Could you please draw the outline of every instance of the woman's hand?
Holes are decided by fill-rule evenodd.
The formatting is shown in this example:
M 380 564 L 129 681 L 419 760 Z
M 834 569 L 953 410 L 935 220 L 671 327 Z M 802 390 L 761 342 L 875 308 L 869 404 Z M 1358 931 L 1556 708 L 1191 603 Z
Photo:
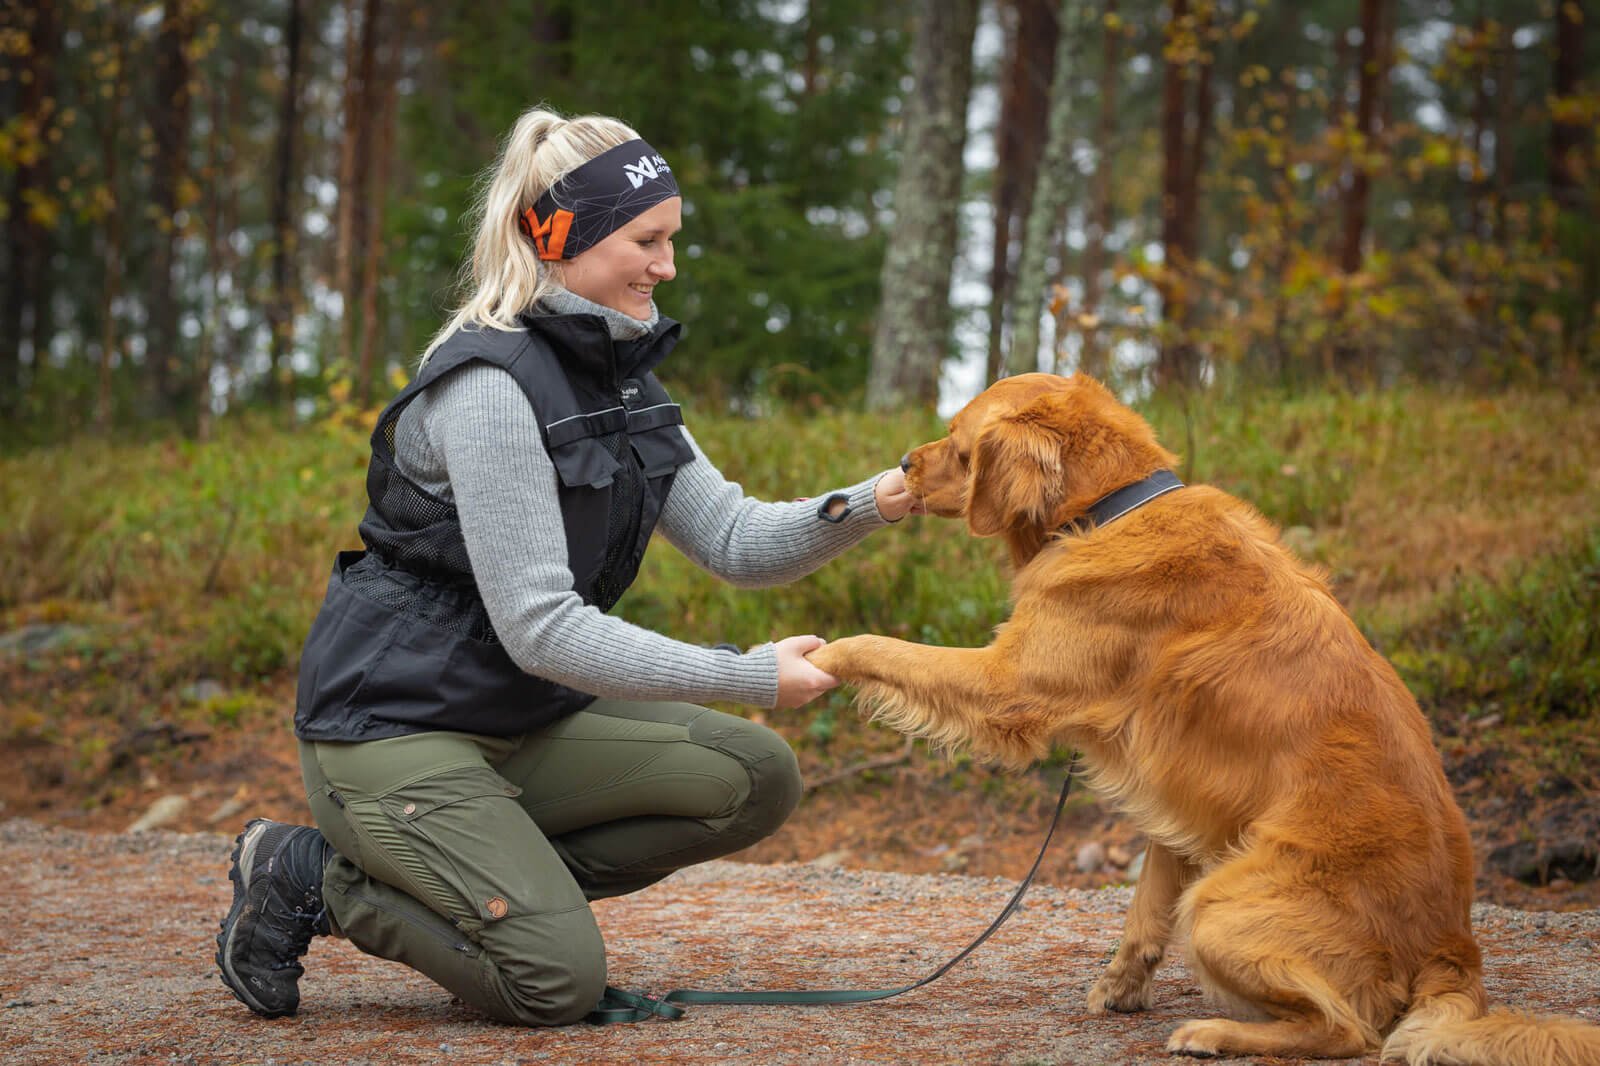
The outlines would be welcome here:
M 876 482 L 874 488 L 876 506 L 883 518 L 889 521 L 897 521 L 909 513 L 921 514 L 926 513 L 919 500 L 908 491 L 904 472 L 898 467 L 885 472 Z
M 814 666 L 805 658 L 806 654 L 821 647 L 826 643 L 822 638 L 812 635 L 788 637 L 775 643 L 779 676 L 779 686 L 777 708 L 781 710 L 797 708 L 839 685 L 838 679 Z

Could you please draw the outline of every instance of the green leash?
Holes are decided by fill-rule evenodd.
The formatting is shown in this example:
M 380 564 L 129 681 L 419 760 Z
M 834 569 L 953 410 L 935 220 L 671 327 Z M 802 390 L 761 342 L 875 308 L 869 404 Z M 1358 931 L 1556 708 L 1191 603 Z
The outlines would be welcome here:
M 927 985 L 943 976 L 973 952 L 1001 927 L 1020 906 L 1037 873 L 1059 823 L 1073 781 L 1076 759 L 1070 766 L 1045 838 L 1031 868 L 999 915 L 975 940 L 935 971 L 914 983 L 900 987 L 869 990 L 767 990 L 717 991 L 678 989 L 657 998 L 608 986 L 597 1008 L 585 1020 L 598 1025 L 641 1021 L 651 1017 L 673 1020 L 681 1019 L 686 1012 L 681 1004 L 726 1004 L 799 1006 L 862 1003 L 891 998 Z

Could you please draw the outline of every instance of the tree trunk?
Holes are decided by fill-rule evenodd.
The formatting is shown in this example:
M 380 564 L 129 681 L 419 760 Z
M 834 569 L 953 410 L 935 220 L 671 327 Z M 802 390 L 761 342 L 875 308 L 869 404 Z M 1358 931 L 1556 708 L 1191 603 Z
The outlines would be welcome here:
M 359 403 L 365 406 L 371 404 L 375 355 L 382 335 L 377 308 L 377 291 L 384 248 L 383 239 L 393 148 L 397 89 L 404 52 L 403 19 L 385 34 L 384 55 L 376 105 L 377 142 L 375 149 L 374 172 L 368 197 L 371 201 L 367 231 L 363 243 L 366 255 L 362 285 L 362 332 L 355 395 Z
M 177 329 L 178 304 L 173 275 L 177 242 L 176 222 L 179 188 L 188 175 L 191 65 L 188 51 L 195 32 L 195 18 L 189 0 L 167 0 L 156 45 L 155 67 L 156 95 L 152 116 L 155 152 L 153 159 L 150 196 L 157 232 L 154 244 L 147 299 L 146 359 L 153 402 L 158 413 L 171 413 L 177 408 L 181 384 Z
M 283 399 L 286 405 L 293 403 L 294 393 L 290 360 L 294 313 L 291 271 L 297 249 L 296 228 L 294 224 L 296 172 L 302 31 L 302 0 L 289 0 L 285 37 L 286 65 L 279 119 L 277 162 L 271 208 L 272 256 L 272 292 L 267 309 L 271 353 L 267 385 L 270 397 Z
M 20 29 L 27 33 L 27 52 L 18 65 L 20 72 L 18 139 L 21 159 L 16 169 L 5 236 L 11 277 L 0 314 L 0 410 L 20 409 L 23 383 L 21 358 L 25 317 L 31 313 L 30 341 L 35 375 L 44 360 L 49 328 L 48 290 L 43 280 L 48 271 L 51 234 L 31 210 L 37 196 L 51 196 L 50 146 L 47 135 L 58 106 L 55 97 L 55 71 L 62 27 L 53 0 L 42 0 L 22 9 Z
M 1511 188 L 1512 158 L 1511 144 L 1514 110 L 1516 71 L 1516 51 L 1513 31 L 1510 27 L 1502 26 L 1497 42 L 1498 63 L 1495 78 L 1495 123 L 1493 241 L 1502 246 L 1506 238 L 1505 216 Z
M 1001 111 L 996 133 L 997 160 L 994 175 L 994 235 L 990 275 L 990 335 L 985 381 L 993 381 L 1000 374 L 1006 308 L 1012 297 L 1011 248 L 1026 226 L 1047 130 L 1049 99 L 1055 71 L 1056 43 L 1062 32 L 1051 0 L 1012 0 L 1015 16 L 1008 60 L 1001 84 Z
M 1486 21 L 1481 14 L 1475 19 L 1472 30 L 1473 54 L 1472 74 L 1474 82 L 1470 141 L 1473 175 L 1470 187 L 1470 218 L 1469 231 L 1472 237 L 1480 238 L 1484 235 L 1489 214 L 1489 192 L 1488 169 L 1483 158 L 1484 138 L 1489 122 L 1489 83 L 1493 50 Z
M 207 215 L 207 245 L 205 274 L 208 280 L 207 313 L 198 348 L 194 378 L 195 412 L 194 428 L 196 439 L 203 442 L 210 438 L 212 421 L 212 370 L 217 341 L 225 327 L 225 318 L 221 310 L 221 278 L 226 240 L 222 208 L 234 176 L 231 168 L 224 165 L 223 132 L 225 128 L 225 102 L 227 79 L 220 79 L 209 90 L 210 129 L 207 140 L 206 191 Z
M 1371 152 L 1379 95 L 1384 74 L 1379 68 L 1378 38 L 1382 19 L 1382 0 L 1361 0 L 1360 9 L 1361 39 L 1358 62 L 1358 93 L 1356 127 L 1360 156 L 1352 161 L 1350 178 L 1345 195 L 1343 234 L 1340 256 L 1340 268 L 1346 275 L 1356 273 L 1362 265 L 1362 244 L 1365 231 L 1369 194 L 1369 177 L 1363 157 Z
M 1162 214 L 1163 268 L 1159 285 L 1164 317 L 1170 335 L 1164 338 L 1156 367 L 1157 385 L 1194 385 L 1199 380 L 1192 347 L 1183 336 L 1186 293 L 1185 229 L 1182 208 L 1185 201 L 1184 183 L 1190 171 L 1186 156 L 1187 84 L 1189 77 L 1186 40 L 1193 31 L 1190 21 L 1188 0 L 1171 0 L 1164 40 L 1164 68 L 1162 92 L 1162 137 L 1163 147 Z
M 365 231 L 365 190 L 370 181 L 371 92 L 374 87 L 374 61 L 380 0 L 347 0 L 345 110 L 340 172 L 338 227 L 335 252 L 335 286 L 341 297 L 340 344 L 336 359 L 348 368 L 354 358 L 356 307 L 359 295 L 356 245 Z M 364 13 L 358 23 L 354 15 L 358 5 Z
M 1116 14 L 1116 0 L 1105 0 L 1101 22 L 1103 31 L 1099 118 L 1095 137 L 1096 169 L 1092 180 L 1091 211 L 1086 233 L 1086 246 L 1081 270 L 1083 289 L 1082 312 L 1091 316 L 1099 316 L 1102 296 L 1101 275 L 1105 267 L 1105 242 L 1111 228 L 1111 198 L 1112 152 L 1116 129 L 1116 101 L 1119 68 L 1118 47 L 1121 30 Z M 1102 341 L 1097 321 L 1082 328 L 1079 369 L 1098 379 L 1107 378 L 1110 367 L 1109 349 Z M 1057 360 L 1061 359 L 1062 317 L 1057 324 Z
M 1551 196 L 1564 207 L 1576 207 L 1581 201 L 1578 157 L 1583 145 L 1585 126 L 1574 105 L 1582 73 L 1584 17 L 1582 0 L 1557 0 L 1555 33 L 1556 55 L 1553 85 L 1554 108 L 1549 141 L 1549 184 Z
M 94 423 L 98 433 L 109 434 L 113 418 L 112 377 L 113 361 L 121 343 L 116 320 L 116 305 L 120 295 L 124 270 L 123 199 L 119 185 L 120 138 L 122 127 L 123 98 L 127 90 L 128 32 L 116 8 L 109 14 L 115 21 L 109 36 L 113 71 L 103 124 L 99 128 L 101 147 L 101 163 L 108 200 L 102 231 L 102 251 L 103 272 L 100 296 L 100 342 Z
M 896 223 L 888 241 L 882 273 L 882 299 L 876 326 L 867 395 L 869 406 L 883 408 L 912 402 L 930 404 L 937 400 L 940 371 L 949 352 L 952 320 L 949 296 L 951 273 L 956 250 L 968 97 L 972 78 L 972 48 L 977 19 L 978 0 L 920 0 L 920 15 L 912 52 L 915 87 L 905 102 L 905 133 L 895 197 Z
M 1012 374 L 1039 370 L 1039 327 L 1047 280 L 1047 255 L 1065 207 L 1073 170 L 1071 156 L 1071 105 L 1073 75 L 1072 53 L 1075 0 L 1061 0 L 1057 11 L 1059 32 L 1048 109 L 1048 132 L 1027 219 L 1017 276 L 1012 344 L 1006 366 Z

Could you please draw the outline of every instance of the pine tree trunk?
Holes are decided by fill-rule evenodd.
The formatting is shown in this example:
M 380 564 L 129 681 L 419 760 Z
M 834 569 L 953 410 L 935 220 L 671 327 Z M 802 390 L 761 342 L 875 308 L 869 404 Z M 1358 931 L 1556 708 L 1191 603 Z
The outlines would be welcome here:
M 1558 0 L 1556 7 L 1555 45 L 1556 53 L 1552 94 L 1558 107 L 1577 95 L 1582 74 L 1585 15 L 1581 0 Z M 1585 128 L 1581 118 L 1557 113 L 1552 120 L 1549 142 L 1549 184 L 1551 196 L 1560 204 L 1567 207 L 1576 207 L 1581 198 L 1577 156 L 1583 145 Z
M 1054 79 L 1056 44 L 1061 32 L 1052 0 L 1012 0 L 1015 16 L 1008 60 L 1001 84 L 1001 111 L 996 133 L 997 160 L 994 175 L 994 235 L 990 273 L 989 347 L 984 380 L 994 381 L 1000 374 L 1007 308 L 1012 296 L 1011 250 L 1025 229 L 1047 132 L 1049 96 Z
M 952 319 L 949 296 L 952 267 L 956 252 L 968 98 L 972 79 L 972 48 L 977 19 L 978 0 L 922 0 L 912 56 L 915 87 L 905 102 L 905 134 L 895 198 L 896 219 L 886 251 L 882 274 L 882 293 L 868 382 L 867 401 L 874 408 L 936 401 L 941 367 L 950 350 Z
M 1184 219 L 1182 215 L 1185 181 L 1190 172 L 1186 154 L 1188 64 L 1179 42 L 1191 31 L 1188 0 L 1171 0 L 1166 30 L 1162 100 L 1163 179 L 1162 184 L 1162 234 L 1164 260 L 1159 289 L 1162 300 L 1163 316 L 1170 333 L 1163 341 L 1156 368 L 1157 385 L 1195 385 L 1198 377 L 1192 347 L 1181 334 L 1186 321 L 1185 306 L 1186 294 L 1184 278 L 1187 271 Z
M 1381 83 L 1379 65 L 1378 40 L 1382 17 L 1382 0 L 1360 0 L 1360 21 L 1362 38 L 1358 55 L 1358 91 L 1356 129 L 1363 156 L 1371 151 Z M 1360 158 L 1352 162 L 1350 181 L 1346 189 L 1343 233 L 1339 266 L 1345 274 L 1354 274 L 1362 266 L 1362 243 L 1365 234 L 1370 182 L 1366 167 Z
M 228 82 L 219 78 L 219 83 L 208 87 L 210 128 L 207 140 L 206 193 L 208 237 L 205 274 L 208 280 L 207 313 L 198 348 L 194 377 L 195 413 L 194 431 L 197 440 L 204 442 L 210 438 L 212 422 L 212 392 L 211 379 L 217 342 L 226 324 L 221 309 L 221 278 L 226 240 L 223 216 L 223 205 L 234 175 L 224 162 L 222 141 L 225 124 L 225 100 Z
M 1121 30 L 1116 15 L 1116 0 L 1105 0 L 1101 22 L 1103 31 L 1099 118 L 1095 137 L 1096 167 L 1092 182 L 1090 217 L 1086 234 L 1086 246 L 1081 270 L 1083 289 L 1082 312 L 1097 317 L 1093 325 L 1082 327 L 1079 369 L 1100 380 L 1107 377 L 1110 363 L 1108 347 L 1102 343 L 1098 320 L 1102 296 L 1101 275 L 1105 267 L 1105 243 L 1111 228 L 1111 185 L 1113 144 L 1116 132 L 1116 100 L 1119 68 L 1118 47 Z M 1062 321 L 1057 322 L 1057 360 L 1061 354 Z
M 1057 13 L 1060 26 L 1048 110 L 1048 132 L 1028 215 L 1017 275 L 1014 324 L 1007 367 L 1012 374 L 1039 370 L 1039 327 L 1047 277 L 1047 256 L 1066 204 L 1073 167 L 1071 157 L 1071 104 L 1073 75 L 1072 48 L 1075 0 L 1061 0 Z
M 17 66 L 22 74 L 19 104 L 19 126 L 38 139 L 37 159 L 17 165 L 5 231 L 11 277 L 0 313 L 0 411 L 20 408 L 23 385 L 21 356 L 25 316 L 31 313 L 30 339 L 35 376 L 43 364 L 49 329 L 48 287 L 44 282 L 50 255 L 51 233 L 34 218 L 28 206 L 33 194 L 51 192 L 50 146 L 46 136 L 57 108 L 54 83 L 61 33 L 59 13 L 53 0 L 42 0 L 22 9 L 19 30 L 26 33 L 27 54 Z
M 403 22 L 392 27 L 385 35 L 385 53 L 381 66 L 380 86 L 378 90 L 374 171 L 369 196 L 372 202 L 364 244 L 366 256 L 362 277 L 362 332 L 355 395 L 363 406 L 371 403 L 375 357 L 382 333 L 377 310 L 377 291 L 384 248 L 383 239 L 393 151 L 397 86 L 404 46 Z
M 156 100 L 151 119 L 155 143 L 150 195 L 156 228 L 147 299 L 146 359 L 153 402 L 158 413 L 174 413 L 181 398 L 181 360 L 177 332 L 178 301 L 173 277 L 178 235 L 175 229 L 179 187 L 187 177 L 191 99 L 189 89 L 191 71 L 189 48 L 195 32 L 195 20 L 188 0 L 166 0 L 156 47 Z
M 1506 239 L 1505 215 L 1511 189 L 1512 157 L 1511 145 L 1516 76 L 1516 49 L 1510 27 L 1502 27 L 1496 43 L 1498 58 L 1495 79 L 1495 110 L 1494 201 L 1492 239 L 1498 245 L 1503 245 Z
M 290 361 L 294 311 L 292 264 L 297 251 L 296 228 L 292 221 L 295 212 L 296 154 L 299 109 L 302 32 L 302 0 L 289 0 L 285 37 L 286 66 L 279 120 L 277 162 L 271 207 L 272 251 L 272 292 L 267 311 L 271 357 L 267 384 L 269 395 L 278 398 L 281 391 L 287 404 L 292 404 L 294 391 Z
M 341 297 L 340 342 L 335 359 L 348 367 L 353 360 L 357 297 L 356 248 L 364 226 L 363 202 L 368 178 L 368 152 L 370 120 L 369 93 L 372 83 L 372 53 L 379 0 L 347 0 L 346 14 L 344 122 L 339 184 L 338 221 L 335 250 L 335 287 Z M 356 16 L 358 7 L 363 13 L 359 21 Z
M 123 100 L 127 83 L 128 34 L 119 14 L 114 11 L 111 16 L 116 22 L 109 36 L 114 71 L 103 124 L 99 127 L 101 146 L 101 166 L 109 201 L 102 228 L 102 254 L 103 272 L 100 295 L 100 348 L 98 365 L 94 425 L 101 434 L 109 433 L 113 417 L 112 365 L 121 342 L 116 320 L 116 307 L 122 287 L 124 250 L 122 196 L 119 181 L 120 139 L 122 127 Z

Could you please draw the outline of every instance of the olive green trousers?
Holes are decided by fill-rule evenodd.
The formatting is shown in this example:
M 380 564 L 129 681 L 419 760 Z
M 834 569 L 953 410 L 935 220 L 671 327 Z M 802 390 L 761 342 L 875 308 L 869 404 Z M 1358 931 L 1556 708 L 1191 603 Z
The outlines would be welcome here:
M 580 1020 L 597 1005 L 606 984 L 605 948 L 588 901 L 636 891 L 684 866 L 737 851 L 776 831 L 800 798 L 800 775 L 794 755 L 782 738 L 762 725 L 695 705 L 602 701 L 521 738 L 496 738 L 456 732 L 433 732 L 360 743 L 300 742 L 300 757 L 309 802 L 316 824 L 337 852 L 325 870 L 324 898 L 336 930 L 366 953 L 408 964 L 491 1018 L 523 1025 L 560 1025 Z

